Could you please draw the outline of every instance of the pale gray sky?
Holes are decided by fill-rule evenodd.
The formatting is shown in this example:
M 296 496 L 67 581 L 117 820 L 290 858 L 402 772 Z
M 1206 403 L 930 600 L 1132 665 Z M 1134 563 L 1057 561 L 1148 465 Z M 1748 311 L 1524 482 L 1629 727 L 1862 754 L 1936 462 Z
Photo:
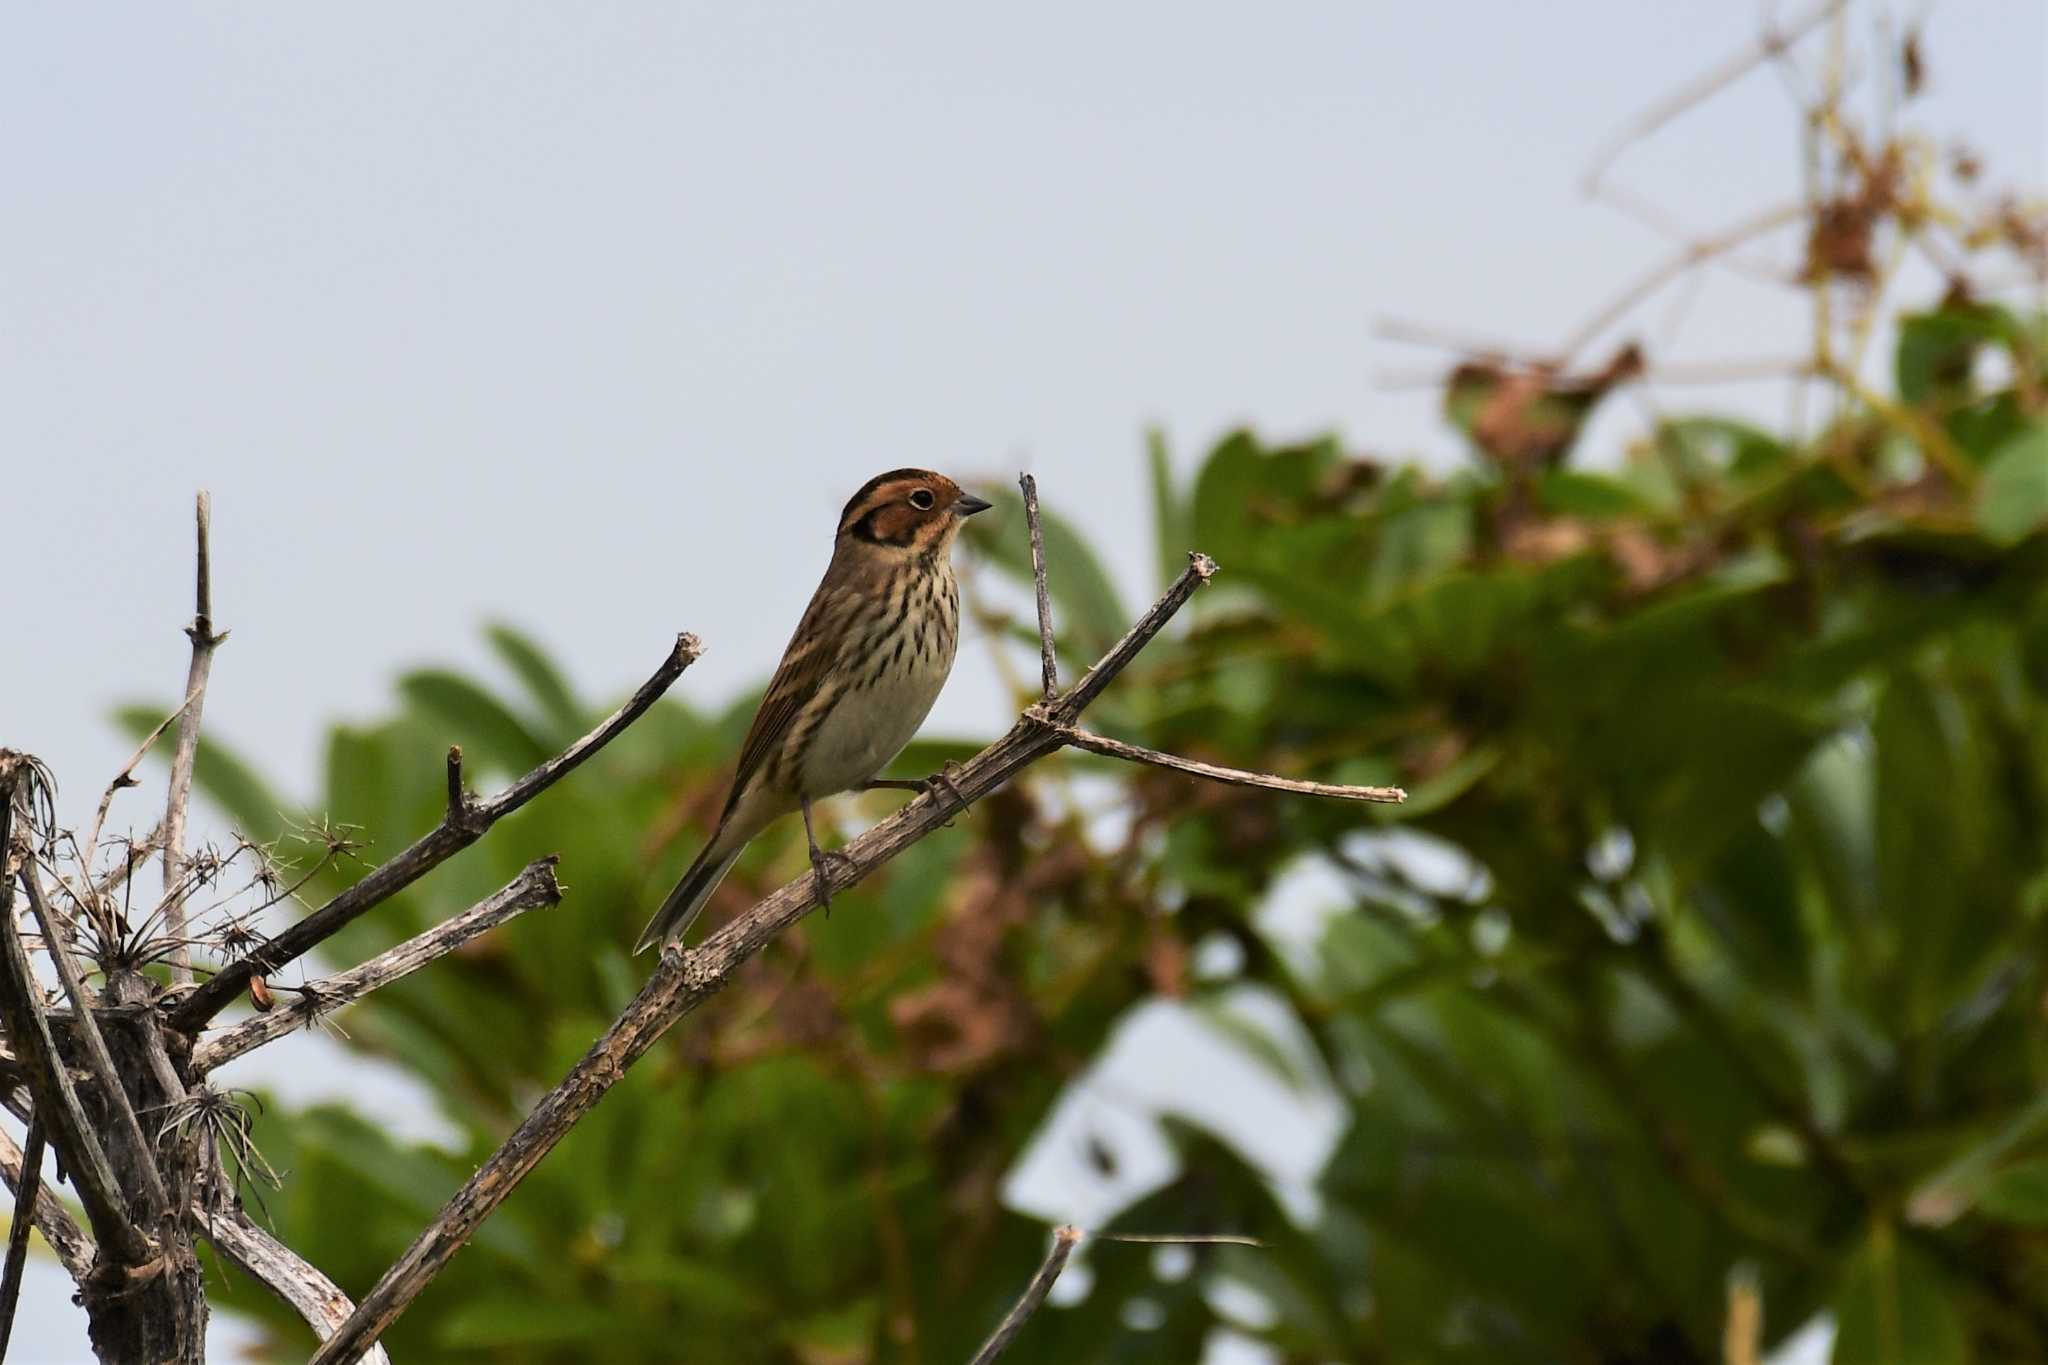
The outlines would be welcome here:
M 1620 122 L 1753 35 L 1758 11 L 1746 3 L 1045 5 L 1003 14 L 961 5 L 547 5 L 17 5 L 1 31 L 0 452 L 12 573 L 41 649 L 0 669 L 0 741 L 51 760 L 77 819 L 127 751 L 105 718 L 117 699 L 173 697 L 184 672 L 192 488 L 214 491 L 217 618 L 234 632 L 215 669 L 206 722 L 306 793 L 326 724 L 381 708 L 396 670 L 425 661 L 478 662 L 478 623 L 503 616 L 540 637 L 593 696 L 632 687 L 684 627 L 711 645 L 678 691 L 720 701 L 769 669 L 826 557 L 834 511 L 867 475 L 903 463 L 1006 477 L 1028 464 L 1053 503 L 1099 535 L 1137 597 L 1149 562 L 1144 523 L 1139 431 L 1162 422 L 1184 464 L 1237 421 L 1281 437 L 1335 429 L 1358 447 L 1455 459 L 1428 392 L 1376 389 L 1376 373 L 1440 359 L 1372 338 L 1386 314 L 1542 345 L 1563 337 L 1603 294 L 1666 253 L 1657 236 L 1579 196 L 1587 159 Z M 1972 0 L 1933 9 L 1923 123 L 1969 137 L 1999 180 L 2044 183 L 2048 25 L 2038 3 Z M 1780 78 L 1767 68 L 1628 156 L 1616 176 L 1701 230 L 1733 221 L 1796 192 L 1794 119 Z M 1795 352 L 1802 341 L 1798 301 L 1734 276 L 1713 276 L 1669 354 L 1698 360 Z M 1008 717 L 987 668 L 967 655 L 935 723 L 991 731 Z M 1665 402 L 1741 402 L 1775 418 L 1780 394 L 1664 394 Z M 1618 403 L 1602 440 L 1620 441 L 1641 410 Z

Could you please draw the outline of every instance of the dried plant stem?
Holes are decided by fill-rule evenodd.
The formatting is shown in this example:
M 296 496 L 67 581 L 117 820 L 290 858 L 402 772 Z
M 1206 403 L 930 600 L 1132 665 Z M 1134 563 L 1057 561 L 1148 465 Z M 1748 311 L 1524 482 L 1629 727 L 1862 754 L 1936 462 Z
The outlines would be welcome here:
M 1057 665 L 1045 557 L 1044 541 L 1036 482 L 1027 472 L 1019 478 L 1027 522 L 1041 652 L 1042 697 L 1049 700 L 1056 696 L 1058 689 Z
M 181 710 L 169 781 L 163 832 L 162 864 L 166 933 L 173 944 L 168 961 L 173 983 L 189 983 L 192 979 L 190 954 L 186 939 L 183 878 L 185 865 L 184 836 L 206 690 L 215 649 L 227 638 L 227 632 L 214 632 L 211 608 L 210 537 L 210 495 L 202 489 L 196 496 L 196 568 L 195 615 L 185 631 L 192 645 L 186 690 L 187 702 Z
M 277 971 L 481 837 L 498 820 L 520 808 L 568 774 L 637 720 L 702 652 L 696 636 L 682 634 L 663 663 L 626 704 L 587 735 L 489 799 L 461 801 L 425 836 L 345 891 L 250 954 L 227 965 L 178 1004 L 168 1017 L 172 1028 L 195 1032 L 244 991 L 253 976 Z
M 1052 1247 L 1017 1302 L 971 1359 L 970 1365 L 990 1365 L 1006 1351 L 1029 1319 L 1041 1306 L 1084 1235 L 1081 1229 L 1066 1224 L 1055 1230 Z
M 512 882 L 488 899 L 350 970 L 302 987 L 301 1006 L 256 1014 L 202 1041 L 192 1052 L 191 1071 L 200 1076 L 302 1026 L 315 1014 L 348 1004 L 452 952 L 492 928 L 529 909 L 558 904 L 562 893 L 555 875 L 556 858 L 549 856 L 528 865 Z
M 1632 119 L 1609 139 L 1590 165 L 1582 182 L 1587 193 L 1593 193 L 1617 158 L 1634 143 L 1648 137 L 1686 111 L 1708 99 L 1756 67 L 1778 56 L 1843 8 L 1847 0 L 1824 0 L 1781 27 L 1767 27 L 1751 44 L 1664 97 Z
M 47 1013 L 21 941 L 13 905 L 14 877 L 0 874 L 0 1013 L 4 1013 L 10 1041 L 20 1056 L 37 1115 L 41 1116 L 68 1171 L 98 1243 L 120 1266 L 140 1266 L 153 1258 L 156 1249 L 130 1216 L 105 1152 L 81 1105 L 70 1074 L 54 1042 Z M 0 774 L 0 860 L 12 849 L 12 825 L 19 768 L 10 762 Z
M 129 1146 L 128 1160 L 139 1179 L 152 1210 L 163 1213 L 170 1207 L 151 1143 L 145 1135 L 94 1015 L 95 1000 L 83 985 L 72 958 L 57 933 L 56 918 L 43 893 L 33 862 L 24 862 L 19 878 L 75 1016 L 74 1024 L 85 1049 L 85 1056 L 94 1082 L 115 1119 L 115 1138 Z
M 1068 726 L 1062 733 L 1065 744 L 1107 757 L 1154 766 L 1222 783 L 1324 798 L 1381 803 L 1400 803 L 1407 799 L 1402 788 L 1338 785 L 1286 778 L 1275 775 L 1208 764 L 1134 745 Z

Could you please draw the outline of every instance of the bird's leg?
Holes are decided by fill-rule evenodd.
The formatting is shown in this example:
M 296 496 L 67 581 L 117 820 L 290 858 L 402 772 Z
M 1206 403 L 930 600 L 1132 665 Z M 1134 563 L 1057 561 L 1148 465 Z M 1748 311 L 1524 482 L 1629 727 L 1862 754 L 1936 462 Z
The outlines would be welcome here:
M 969 804 L 952 775 L 960 767 L 957 762 L 948 759 L 937 773 L 922 779 L 874 779 L 862 785 L 861 790 L 906 790 L 937 798 L 941 789 L 949 794 L 954 802 L 954 814 L 964 812 Z
M 835 862 L 850 872 L 852 868 L 851 860 L 842 852 L 824 850 L 816 840 L 813 828 L 811 801 L 807 798 L 801 798 L 801 807 L 811 863 L 816 880 L 820 904 L 829 916 L 831 901 L 832 866 Z

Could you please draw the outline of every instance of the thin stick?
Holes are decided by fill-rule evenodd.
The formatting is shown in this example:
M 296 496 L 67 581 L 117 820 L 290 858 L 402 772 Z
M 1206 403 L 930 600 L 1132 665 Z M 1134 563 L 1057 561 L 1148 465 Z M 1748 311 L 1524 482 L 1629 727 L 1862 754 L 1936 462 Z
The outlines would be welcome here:
M 1002 1355 L 1029 1319 L 1042 1304 L 1084 1235 L 1083 1230 L 1071 1225 L 1063 1225 L 1055 1230 L 1053 1244 L 1045 1259 L 1019 1299 L 970 1361 L 970 1365 L 988 1365 Z
M 192 1051 L 192 1074 L 202 1075 L 302 1026 L 315 1010 L 323 1012 L 348 1004 L 454 951 L 485 932 L 528 909 L 558 904 L 562 894 L 555 875 L 556 859 L 551 855 L 529 864 L 513 881 L 488 899 L 352 969 L 302 987 L 302 1007 L 254 1015 L 203 1041 Z
M 0 1132 L 0 1178 L 16 1196 L 15 1218 L 21 1218 L 26 1208 L 36 1227 L 75 1282 L 82 1282 L 91 1271 L 96 1254 L 93 1244 L 49 1188 L 40 1186 L 40 1160 L 32 1167 L 28 1162 L 26 1153 L 4 1132 Z M 37 1175 L 38 1195 L 32 1202 L 22 1194 L 31 1170 Z
M 27 1125 L 14 1212 L 10 1224 L 4 1267 L 0 1269 L 0 1361 L 5 1359 L 17 1308 L 28 1246 L 29 1231 L 35 1222 L 32 1214 L 40 1194 L 40 1172 L 45 1148 L 43 1127 L 39 1114 L 32 1111 Z
M 1841 9 L 1847 0 L 1825 0 L 1781 28 L 1767 27 L 1754 42 L 1644 110 L 1610 138 L 1588 168 L 1582 183 L 1587 193 L 1593 193 L 1612 164 L 1630 145 L 1651 135 L 1684 112 L 1706 100 L 1759 65 L 1786 51 L 1814 28 Z
M 182 710 L 170 774 L 163 832 L 162 873 L 167 902 L 165 930 L 173 945 L 168 961 L 172 983 L 189 983 L 192 979 L 190 952 L 186 940 L 185 889 L 181 884 L 185 864 L 184 837 L 206 689 L 214 652 L 228 632 L 214 633 L 211 610 L 210 535 L 210 495 L 203 489 L 196 494 L 196 567 L 195 616 L 185 631 L 192 648 L 186 691 L 188 702 Z
M 1049 701 L 1057 695 L 1058 682 L 1054 637 L 1046 569 L 1044 544 L 1036 482 L 1032 475 L 1024 473 L 1019 478 L 1028 533 L 1035 592 L 1037 617 L 1040 636 L 1043 698 Z
M 42 1115 L 99 1243 L 120 1265 L 143 1265 L 155 1255 L 154 1246 L 129 1217 L 118 1182 L 80 1104 L 69 1073 L 54 1042 L 40 993 L 21 942 L 13 906 L 14 877 L 0 875 L 0 1013 L 4 1013 L 10 1041 L 19 1054 L 37 1114 Z M 0 850 L 10 850 L 18 768 L 11 765 L 0 773 Z
M 168 1024 L 183 1031 L 195 1031 L 243 993 L 251 976 L 276 972 L 478 839 L 498 820 L 518 809 L 579 766 L 646 712 L 703 650 L 695 635 L 681 634 L 665 661 L 624 706 L 584 737 L 486 801 L 467 800 L 425 836 L 316 911 L 281 932 L 260 949 L 227 965 L 185 998 L 169 1015 Z
M 1406 792 L 1400 787 L 1374 787 L 1327 784 L 1208 764 L 1137 746 L 1069 726 L 1062 732 L 1066 745 L 1108 757 L 1154 766 L 1222 783 L 1324 798 L 1396 804 L 1406 800 Z
M 116 793 L 123 788 L 137 785 L 132 776 L 135 769 L 160 737 L 180 718 L 196 699 L 196 694 L 188 693 L 184 700 L 147 735 L 107 787 L 99 803 L 88 837 L 79 853 L 78 863 L 88 877 L 101 831 Z
M 19 877 L 75 1017 L 75 1026 L 85 1046 L 85 1057 L 94 1080 L 115 1117 L 117 1137 L 125 1140 L 130 1149 L 129 1162 L 136 1170 L 153 1210 L 166 1211 L 169 1206 L 151 1143 L 145 1135 L 94 1015 L 94 999 L 85 989 L 70 955 L 57 935 L 56 918 L 44 896 L 33 862 L 24 862 Z
M 1761 234 L 1804 219 L 1809 211 L 1805 203 L 1790 203 L 1759 212 L 1719 232 L 1690 243 L 1630 283 L 1581 324 L 1559 349 L 1559 364 L 1567 364 L 1604 331 L 1643 300 L 1686 271 L 1712 259 Z
M 354 1310 L 355 1305 L 325 1274 L 252 1221 L 240 1210 L 217 1212 L 194 1209 L 194 1221 L 227 1261 L 256 1280 L 302 1317 L 320 1341 L 326 1341 Z M 382 1346 L 373 1346 L 363 1359 L 371 1365 L 390 1365 Z

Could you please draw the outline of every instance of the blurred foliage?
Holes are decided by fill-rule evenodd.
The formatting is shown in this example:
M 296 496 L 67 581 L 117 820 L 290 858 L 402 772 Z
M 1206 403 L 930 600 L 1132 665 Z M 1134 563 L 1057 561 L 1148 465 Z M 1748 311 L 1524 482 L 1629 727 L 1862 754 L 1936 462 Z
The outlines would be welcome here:
M 390 1335 L 397 1360 L 957 1362 L 1030 1278 L 1047 1230 L 1002 1208 L 1000 1186 L 1058 1101 L 1138 1006 L 1178 998 L 1248 1057 L 1341 1106 L 1343 1134 L 1303 1215 L 1223 1135 L 1169 1122 L 1179 1173 L 1116 1218 L 1127 1231 L 1253 1233 L 1269 1248 L 1200 1247 L 1184 1276 L 1137 1248 L 1094 1245 L 1086 1299 L 1034 1318 L 1013 1360 L 1192 1360 L 1220 1326 L 1269 1344 L 1285 1361 L 1714 1361 L 1730 1273 L 1758 1287 L 1773 1341 L 1831 1309 L 1843 1362 L 2017 1361 L 2048 1351 L 2048 562 L 2048 445 L 2039 326 L 1976 304 L 1906 319 L 1898 348 L 1898 402 L 1793 443 L 1722 418 L 1671 419 L 1612 473 L 1561 460 L 1592 402 L 1541 406 L 1541 459 L 1493 459 L 1511 411 L 1472 430 L 1480 459 L 1449 479 L 1350 457 L 1332 440 L 1274 449 L 1243 432 L 1221 441 L 1184 485 L 1153 452 L 1161 576 L 1198 546 L 1224 570 L 1092 718 L 1123 737 L 1209 760 L 1330 780 L 1407 785 L 1403 809 L 1311 802 L 1061 755 L 784 937 L 652 1054 L 524 1185 Z M 369 955 L 485 896 L 536 854 L 559 851 L 570 896 L 339 1016 L 347 1047 L 388 1060 L 429 1087 L 463 1138 L 452 1151 L 397 1142 L 373 1114 L 270 1108 L 258 1131 L 285 1184 L 266 1199 L 278 1233 L 358 1294 L 626 1001 L 647 968 L 625 945 L 705 833 L 753 699 L 717 714 L 671 699 L 558 789 L 331 945 L 337 962 Z M 460 741 L 479 784 L 498 782 L 566 743 L 596 718 L 533 644 L 492 631 L 514 688 L 430 670 L 405 677 L 389 718 L 333 730 L 317 806 L 389 855 L 440 816 L 442 747 Z M 1120 629 L 1129 611 L 1078 531 L 1052 521 L 1052 581 L 1069 669 Z M 300 821 L 248 766 L 211 745 L 200 779 L 251 836 L 292 841 Z M 779 827 L 751 848 L 711 909 L 720 919 L 802 869 L 798 831 Z M 1308 867 L 1323 914 L 1311 936 L 1278 934 L 1257 912 L 1281 878 Z M 304 1329 L 248 1282 L 217 1268 L 226 1303 L 263 1320 L 288 1358 Z M 975 523 L 983 562 L 1028 577 L 1013 511 Z M 1923 422 L 1947 434 L 1961 467 L 1922 457 Z M 921 743 L 898 770 L 924 772 L 962 746 Z

